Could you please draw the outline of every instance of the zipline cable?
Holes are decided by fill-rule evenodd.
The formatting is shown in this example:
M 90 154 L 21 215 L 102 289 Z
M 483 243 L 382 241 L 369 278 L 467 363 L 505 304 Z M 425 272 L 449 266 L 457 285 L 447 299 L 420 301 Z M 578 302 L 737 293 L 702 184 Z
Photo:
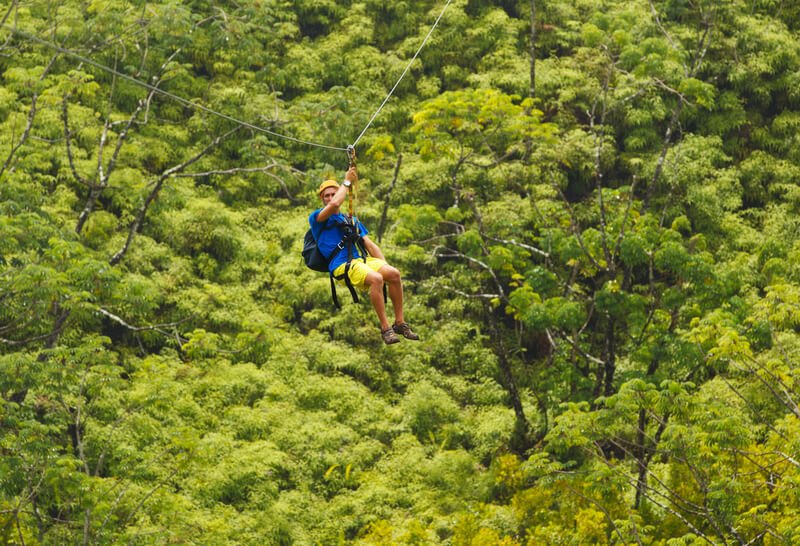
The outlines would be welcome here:
M 347 152 L 348 157 L 382 110 L 410 69 L 439 23 L 450 4 L 453 0 L 448 0 L 415 53 L 396 82 L 354 142 L 346 148 L 318 143 L 301 139 L 273 131 L 238 119 L 234 117 L 193 102 L 109 67 L 71 50 L 50 42 L 32 34 L 4 24 L 0 26 L 13 33 L 63 54 L 69 56 L 142 87 L 169 98 L 192 109 L 199 110 L 261 133 L 306 145 L 326 149 Z
M 384 100 L 370 119 L 361 133 L 352 144 L 351 146 L 355 147 L 374 121 L 390 98 L 395 90 L 403 79 L 413 63 L 416 59 L 437 26 L 452 0 L 448 0 L 416 52 L 405 68 L 403 72 Z
M 202 111 L 207 113 L 235 123 L 241 126 L 276 137 L 302 144 L 326 149 L 347 152 L 347 148 L 328 145 L 304 140 L 272 131 L 268 129 L 243 121 L 229 115 L 214 110 L 208 107 L 195 103 L 169 92 L 120 72 L 68 49 L 64 48 L 33 35 L 7 25 L 2 25 L 2 27 L 18 35 L 63 54 L 69 56 L 135 84 L 162 95 L 193 109 Z

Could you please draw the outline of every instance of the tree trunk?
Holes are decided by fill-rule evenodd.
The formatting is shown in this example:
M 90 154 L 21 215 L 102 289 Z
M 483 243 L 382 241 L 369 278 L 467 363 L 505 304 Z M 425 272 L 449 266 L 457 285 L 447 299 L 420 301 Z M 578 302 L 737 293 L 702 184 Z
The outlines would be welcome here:
M 650 448 L 646 444 L 647 440 L 646 430 L 649 420 L 646 409 L 640 409 L 638 417 L 636 445 L 634 448 L 634 455 L 637 460 L 638 469 L 634 504 L 634 508 L 638 510 L 644 497 L 647 493 L 648 481 L 649 464 L 655 454 L 669 418 L 668 414 L 665 415 L 654 436 Z M 647 377 L 651 379 L 658 369 L 659 363 L 655 358 L 650 363 L 647 370 Z
M 509 397 L 516 417 L 515 428 L 510 444 L 512 450 L 522 456 L 531 446 L 531 439 L 530 435 L 531 427 L 526 417 L 507 352 L 500 327 L 495 323 L 492 309 L 484 302 L 485 315 L 488 319 L 493 338 L 496 340 L 495 349 L 504 386 Z
M 377 239 L 379 243 L 382 242 L 382 238 L 385 228 L 391 195 L 398 179 L 399 171 L 402 160 L 402 154 L 398 154 L 397 161 L 395 166 L 393 179 L 385 198 L 384 206 L 377 231 Z
M 506 357 L 504 349 L 502 347 L 498 355 L 499 364 L 503 377 L 506 389 L 510 398 L 515 413 L 516 419 L 514 435 L 510 442 L 513 450 L 522 455 L 529 447 L 530 425 L 526 417 L 513 374 L 510 363 Z
M 616 364 L 615 353 L 616 349 L 615 328 L 615 320 L 610 318 L 606 329 L 605 344 L 605 358 L 604 387 L 603 392 L 606 397 L 614 394 L 613 382 L 615 373 Z

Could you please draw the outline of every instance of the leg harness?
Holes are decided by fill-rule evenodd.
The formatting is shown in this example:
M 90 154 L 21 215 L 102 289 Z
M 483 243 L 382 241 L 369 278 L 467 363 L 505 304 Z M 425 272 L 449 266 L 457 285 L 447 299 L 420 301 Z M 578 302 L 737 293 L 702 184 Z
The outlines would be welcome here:
M 357 292 L 350 279 L 349 272 L 355 255 L 354 248 L 358 251 L 359 257 L 354 259 L 362 259 L 366 264 L 366 257 L 369 255 L 364 245 L 363 238 L 358 232 L 357 227 L 353 224 L 348 222 L 340 226 L 344 233 L 343 237 L 337 246 L 332 255 L 334 255 L 342 250 L 347 249 L 347 260 L 344 270 L 342 274 L 334 276 L 333 272 L 330 273 L 330 278 L 332 298 L 334 303 L 337 308 L 341 308 L 336 292 L 334 279 L 339 280 L 344 279 L 346 285 L 352 297 L 354 303 L 359 303 Z M 384 301 L 388 300 L 387 299 L 386 285 L 384 283 L 383 290 Z

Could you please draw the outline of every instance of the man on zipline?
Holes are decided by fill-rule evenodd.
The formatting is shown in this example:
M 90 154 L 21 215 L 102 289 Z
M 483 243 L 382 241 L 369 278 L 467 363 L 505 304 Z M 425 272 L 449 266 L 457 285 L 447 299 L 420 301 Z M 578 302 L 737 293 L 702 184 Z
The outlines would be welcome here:
M 411 340 L 419 340 L 419 336 L 415 334 L 404 320 L 403 311 L 403 290 L 400 272 L 386 262 L 380 248 L 366 236 L 368 231 L 358 219 L 354 219 L 356 234 L 364 246 L 360 249 L 358 244 L 343 245 L 347 223 L 353 226 L 348 216 L 339 211 L 347 196 L 351 187 L 358 179 L 356 168 L 350 167 L 341 186 L 334 180 L 325 180 L 319 185 L 318 192 L 324 206 L 311 213 L 309 217 L 310 226 L 318 247 L 324 256 L 330 257 L 329 270 L 337 280 L 344 279 L 346 274 L 352 286 L 356 288 L 367 289 L 372 304 L 380 322 L 382 341 L 387 344 L 393 344 L 400 341 L 399 335 Z M 387 318 L 384 297 L 384 282 L 388 287 L 388 294 L 393 306 L 395 318 L 394 324 L 390 325 Z

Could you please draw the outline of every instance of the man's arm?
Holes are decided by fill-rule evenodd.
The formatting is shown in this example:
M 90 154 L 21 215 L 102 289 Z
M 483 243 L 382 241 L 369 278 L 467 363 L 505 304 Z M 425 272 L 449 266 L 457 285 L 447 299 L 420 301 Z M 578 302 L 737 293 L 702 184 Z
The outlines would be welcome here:
M 385 261 L 385 258 L 379 246 L 366 236 L 362 238 L 365 248 L 370 255 L 371 256 Z
M 317 217 L 317 222 L 324 222 L 331 216 L 339 212 L 339 210 L 345 199 L 349 190 L 349 188 L 344 184 L 342 184 L 328 203 L 320 212 Z M 347 172 L 344 179 L 353 182 L 351 183 L 356 183 L 358 178 L 355 167 L 351 167 Z
M 336 192 L 334 196 L 322 210 L 318 213 L 316 220 L 318 222 L 324 222 L 331 216 L 339 212 L 340 207 L 344 201 L 348 191 L 348 189 L 345 185 L 341 185 Z

